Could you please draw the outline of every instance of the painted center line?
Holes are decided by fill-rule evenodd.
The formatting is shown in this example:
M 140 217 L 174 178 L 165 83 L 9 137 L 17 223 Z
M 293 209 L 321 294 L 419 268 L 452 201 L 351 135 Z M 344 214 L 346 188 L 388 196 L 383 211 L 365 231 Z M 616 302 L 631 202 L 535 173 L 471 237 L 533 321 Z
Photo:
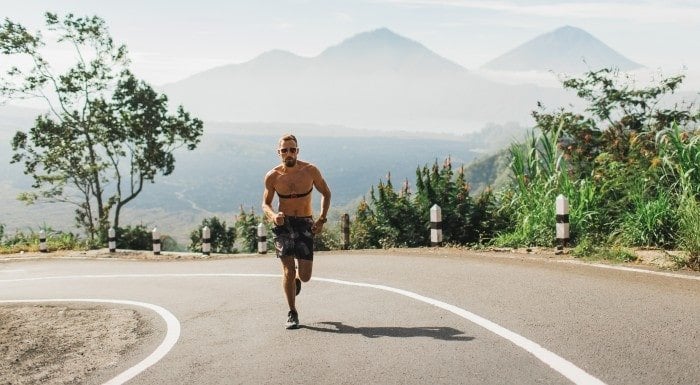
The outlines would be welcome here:
M 441 308 L 472 322 L 505 339 L 528 352 L 542 362 L 574 383 L 580 385 L 605 385 L 605 383 L 581 369 L 572 363 L 536 343 L 485 318 L 453 305 L 409 291 L 388 286 L 327 278 L 313 277 L 313 281 L 325 282 L 345 285 L 371 288 L 390 292 L 401 295 Z M 252 277 L 281 278 L 280 274 L 252 274 L 230 273 L 166 273 L 164 274 L 126 274 L 54 276 L 0 280 L 0 283 L 49 280 L 141 278 L 231 277 Z M 136 375 L 159 360 L 162 355 L 141 370 L 128 377 L 125 381 Z M 178 320 L 168 312 L 175 322 Z M 179 321 L 177 327 L 177 333 L 179 337 Z M 108 384 L 117 384 L 122 382 L 109 382 Z M 117 380 L 125 373 L 112 380 Z M 156 307 L 156 305 L 144 304 L 150 306 Z M 126 304 L 131 301 L 122 301 Z
M 169 352 L 179 339 L 181 329 L 180 324 L 176 317 L 170 312 L 164 308 L 153 304 L 135 301 L 111 299 L 57 299 L 52 299 L 12 300 L 0 300 L 0 303 L 35 303 L 58 302 L 104 303 L 125 305 L 146 308 L 151 310 L 158 314 L 166 322 L 167 328 L 166 335 L 160 345 L 146 358 L 130 368 L 105 383 L 105 385 L 115 385 L 125 383 L 156 363 L 161 359 Z

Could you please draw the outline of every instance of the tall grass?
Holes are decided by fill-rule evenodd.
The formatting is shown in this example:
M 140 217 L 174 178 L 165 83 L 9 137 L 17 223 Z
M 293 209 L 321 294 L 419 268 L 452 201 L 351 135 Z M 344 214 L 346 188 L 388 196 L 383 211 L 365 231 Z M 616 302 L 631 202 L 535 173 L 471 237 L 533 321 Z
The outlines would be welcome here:
M 47 249 L 50 251 L 67 250 L 85 250 L 90 249 L 90 241 L 82 240 L 75 234 L 58 231 L 44 225 L 36 231 L 30 228 L 27 232 L 19 231 L 12 235 L 4 234 L 4 238 L 0 236 L 0 254 L 6 254 L 24 252 L 38 252 L 40 244 L 39 233 L 42 229 L 45 233 Z
M 511 161 L 511 169 L 514 180 L 514 189 L 513 194 L 503 199 L 501 208 L 514 222 L 510 230 L 497 236 L 494 240 L 495 244 L 503 246 L 548 246 L 552 244 L 554 237 L 552 230 L 555 222 L 555 198 L 561 191 L 562 186 L 569 185 L 568 174 L 562 171 L 563 157 L 558 150 L 557 145 L 561 129 L 561 124 L 558 131 L 551 133 L 543 133 L 537 137 L 534 132 L 530 133 L 524 145 L 515 144 L 510 147 Z
M 660 162 L 663 168 L 663 178 L 671 183 L 668 183 L 678 196 L 678 205 L 676 209 L 678 221 L 677 242 L 678 246 L 689 254 L 689 264 L 696 268 L 700 268 L 700 133 L 684 131 L 675 123 L 671 128 L 659 132 L 656 139 L 659 149 Z

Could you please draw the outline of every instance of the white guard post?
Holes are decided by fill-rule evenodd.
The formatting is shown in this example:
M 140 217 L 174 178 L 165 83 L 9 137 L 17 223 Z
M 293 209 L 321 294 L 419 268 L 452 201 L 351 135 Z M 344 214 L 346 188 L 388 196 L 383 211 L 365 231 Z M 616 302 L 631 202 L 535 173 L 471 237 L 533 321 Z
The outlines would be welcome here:
M 431 246 L 436 247 L 441 246 L 443 238 L 442 231 L 442 225 L 441 208 L 435 203 L 430 210 L 431 234 Z
M 116 235 L 115 230 L 112 226 L 108 231 L 108 244 L 109 252 L 113 254 L 116 250 Z
M 39 251 L 43 253 L 45 253 L 48 251 L 47 247 L 46 238 L 46 234 L 44 230 L 40 230 L 39 235 Z
M 556 254 L 562 254 L 564 247 L 566 247 L 569 240 L 569 231 L 570 227 L 569 220 L 569 206 L 568 199 L 561 194 L 556 199 L 556 233 L 557 249 Z
M 207 256 L 210 255 L 211 249 L 211 232 L 207 225 L 202 230 L 202 254 Z
M 156 226 L 152 231 L 152 233 L 153 251 L 154 255 L 160 255 L 161 249 L 161 245 L 160 234 Z
M 264 224 L 263 223 L 259 223 L 257 227 L 258 245 L 258 253 L 261 254 L 266 254 L 267 252 L 267 230 Z

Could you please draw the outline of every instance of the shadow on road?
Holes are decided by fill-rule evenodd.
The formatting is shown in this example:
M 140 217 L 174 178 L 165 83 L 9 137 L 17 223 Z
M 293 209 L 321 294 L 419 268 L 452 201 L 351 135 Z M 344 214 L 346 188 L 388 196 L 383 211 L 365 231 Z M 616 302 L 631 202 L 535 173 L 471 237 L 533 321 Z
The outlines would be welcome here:
M 340 322 L 321 322 L 316 325 L 328 325 L 335 328 L 300 325 L 300 328 L 321 332 L 344 334 L 360 334 L 368 338 L 387 337 L 427 337 L 449 341 L 471 341 L 475 337 L 464 336 L 462 331 L 449 327 L 355 327 L 344 324 Z

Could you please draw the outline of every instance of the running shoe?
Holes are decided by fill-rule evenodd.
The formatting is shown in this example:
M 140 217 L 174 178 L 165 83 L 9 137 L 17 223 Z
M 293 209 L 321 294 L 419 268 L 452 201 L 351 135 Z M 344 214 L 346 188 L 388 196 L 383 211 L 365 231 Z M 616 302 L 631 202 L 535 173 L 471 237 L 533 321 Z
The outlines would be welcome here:
M 300 295 L 299 294 L 301 290 L 301 284 L 302 284 L 300 279 L 298 278 L 296 278 L 295 281 L 296 291 L 296 295 Z
M 285 325 L 286 329 L 297 329 L 299 326 L 298 314 L 296 311 L 290 310 L 288 313 L 288 319 Z

